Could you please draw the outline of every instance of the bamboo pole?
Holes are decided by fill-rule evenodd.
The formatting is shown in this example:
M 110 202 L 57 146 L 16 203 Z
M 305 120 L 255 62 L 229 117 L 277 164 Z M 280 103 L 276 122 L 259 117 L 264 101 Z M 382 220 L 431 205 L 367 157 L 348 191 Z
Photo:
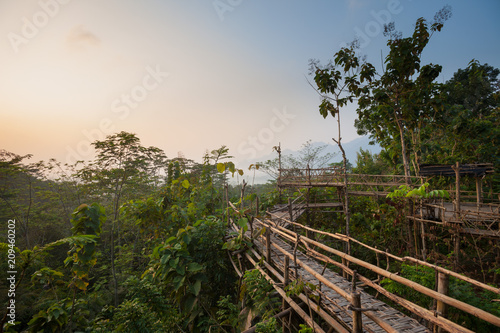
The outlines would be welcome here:
M 442 273 L 438 273 L 438 280 L 437 291 L 442 294 L 447 295 L 448 295 L 449 280 L 449 276 Z M 438 315 L 445 318 L 447 317 L 447 305 L 441 301 L 437 301 L 437 306 L 436 310 Z M 437 328 L 437 333 L 441 333 L 443 331 L 441 328 Z
M 269 264 L 271 261 L 271 242 L 270 238 L 271 232 L 270 228 L 266 228 L 266 260 Z
M 289 283 L 289 257 L 285 257 L 284 266 L 284 271 L 283 288 L 287 287 Z M 288 322 L 286 318 L 284 318 L 282 324 L 282 331 L 285 332 L 285 330 L 288 326 Z M 284 311 L 289 308 L 288 304 L 283 298 L 282 303 L 282 307 L 283 311 Z
M 482 188 L 482 180 L 480 177 L 476 177 L 476 199 L 478 208 L 479 208 L 483 201 Z
M 353 292 L 351 296 L 352 300 L 351 301 L 352 308 L 353 328 L 353 333 L 362 333 L 363 326 L 362 323 L 362 314 L 360 310 L 358 309 L 361 309 L 361 300 L 360 293 L 358 292 Z

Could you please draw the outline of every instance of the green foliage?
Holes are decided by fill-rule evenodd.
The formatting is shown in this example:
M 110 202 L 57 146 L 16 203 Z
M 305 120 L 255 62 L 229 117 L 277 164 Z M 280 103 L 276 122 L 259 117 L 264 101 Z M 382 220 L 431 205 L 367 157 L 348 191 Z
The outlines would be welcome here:
M 179 307 L 184 327 L 196 327 L 200 330 L 211 321 L 206 321 L 206 317 L 215 318 L 215 311 L 206 311 L 213 308 L 221 295 L 227 295 L 234 282 L 234 274 L 231 267 L 227 263 L 227 255 L 222 249 L 222 237 L 226 232 L 225 224 L 212 216 L 205 220 L 201 220 L 193 225 L 178 229 L 174 236 L 169 237 L 165 242 L 154 249 L 151 258 L 150 268 L 143 274 L 144 278 L 150 276 L 155 283 L 159 283 L 166 291 L 172 301 Z
M 41 332 L 62 332 L 68 323 L 73 309 L 77 309 L 74 311 L 73 322 L 75 323 L 80 327 L 85 327 L 87 324 L 87 319 L 89 312 L 86 308 L 87 302 L 80 300 L 74 303 L 69 297 L 60 301 L 55 302 L 45 310 L 39 311 L 29 322 L 29 331 L 38 333 Z
M 93 331 L 98 332 L 167 332 L 180 332 L 178 325 L 181 324 L 180 318 L 174 305 L 170 304 L 168 298 L 166 298 L 161 287 L 154 283 L 149 279 L 139 279 L 135 277 L 131 277 L 124 284 L 128 291 L 126 298 L 117 308 L 109 307 L 105 307 L 101 313 L 97 317 L 93 326 Z
M 429 183 L 423 183 L 420 187 L 413 189 L 406 185 L 402 185 L 397 189 L 392 192 L 387 194 L 387 198 L 404 198 L 402 197 L 417 199 L 442 198 L 449 198 L 449 192 L 445 190 L 436 190 L 428 191 Z
M 278 333 L 282 332 L 281 327 L 280 327 L 278 322 L 277 322 L 276 318 L 273 317 L 263 322 L 260 322 L 255 325 L 256 329 L 255 330 L 256 333 Z
M 43 267 L 43 268 L 37 271 L 32 275 L 31 280 L 33 283 L 37 283 L 45 286 L 52 287 L 59 286 L 64 284 L 63 278 L 64 274 L 61 272 L 53 270 L 47 267 Z
M 203 282 L 206 282 L 206 277 L 204 273 L 204 266 L 194 260 L 190 252 L 193 249 L 191 243 L 193 239 L 192 234 L 193 227 L 189 226 L 178 230 L 177 234 L 166 240 L 164 244 L 155 248 L 153 252 L 153 258 L 156 262 L 149 272 L 156 281 L 160 281 L 172 287 L 172 295 L 181 308 L 183 312 L 196 313 L 198 309 L 197 304 L 199 300 L 199 295 Z
M 243 279 L 240 296 L 242 299 L 245 295 L 248 297 L 246 305 L 256 310 L 265 319 L 271 317 L 275 312 L 280 302 L 280 298 L 274 294 L 274 288 L 261 274 L 258 269 L 254 269 L 245 272 Z
M 492 301 L 497 298 L 496 294 L 487 291 L 477 292 L 471 284 L 450 276 L 449 285 L 449 296 L 451 297 L 498 316 L 500 315 L 500 304 Z M 433 299 L 422 294 L 409 287 L 404 286 L 387 278 L 381 281 L 381 285 L 387 290 L 400 296 L 423 307 L 428 308 L 432 307 Z M 424 266 L 415 266 L 402 264 L 401 271 L 401 276 L 433 290 L 435 289 L 435 272 L 432 268 Z M 448 318 L 463 325 L 468 328 L 477 331 L 485 332 L 494 331 L 495 327 L 475 317 L 467 314 L 450 306 L 448 313 Z
M 420 293 L 409 287 L 400 284 L 389 279 L 386 278 L 381 281 L 381 285 L 389 291 L 426 308 L 430 308 L 433 302 L 431 298 Z M 401 276 L 418 283 L 430 289 L 435 289 L 435 277 L 433 269 L 425 266 L 413 266 L 405 264 L 402 264 L 401 269 Z
M 247 240 L 245 234 L 248 230 L 248 218 L 244 217 L 240 218 L 236 221 L 236 225 L 241 229 L 238 233 L 231 233 L 230 235 L 232 238 L 223 245 L 223 249 L 226 249 L 230 251 L 235 251 L 252 247 L 253 245 L 251 241 Z M 254 237 L 257 237 L 265 232 L 265 227 L 254 231 Z
M 369 150 L 363 150 L 361 147 L 360 150 L 357 154 L 356 163 L 356 167 L 352 171 L 356 174 L 370 174 L 374 175 L 391 174 L 392 172 L 390 165 L 383 159 L 381 154 L 371 154 Z
M 307 291 L 306 287 L 307 288 L 312 291 L 316 290 L 317 286 L 313 284 L 308 282 L 304 282 L 304 280 L 300 279 L 294 279 L 290 284 L 286 286 L 285 290 L 288 297 L 293 296 L 297 296 Z
M 232 327 L 238 327 L 239 321 L 239 315 L 240 311 L 238 305 L 233 303 L 231 299 L 231 296 L 227 295 L 228 296 L 221 296 L 217 303 L 218 308 L 217 313 L 217 318 L 222 326 L 226 325 Z
M 71 266 L 73 276 L 73 280 L 70 286 L 86 291 L 88 284 L 88 271 L 94 266 L 96 262 L 95 254 L 96 250 L 96 243 L 102 229 L 102 225 L 106 219 L 103 207 L 95 203 L 90 206 L 84 204 L 78 207 L 73 214 L 73 218 L 71 221 L 73 225 L 72 231 L 74 235 L 72 247 L 68 252 L 68 256 L 64 263 Z
M 314 331 L 313 329 L 308 326 L 304 324 L 300 324 L 299 326 L 300 328 L 299 333 L 313 333 Z
M 442 9 L 439 13 L 440 21 L 431 24 L 421 17 L 416 22 L 414 32 L 410 37 L 402 38 L 401 33 L 395 31 L 393 24 L 386 27 L 385 35 L 390 37 L 387 43 L 389 50 L 384 62 L 385 68 L 378 78 L 374 77 L 367 89 L 359 91 L 358 116 L 355 125 L 360 135 L 368 134 L 395 157 L 398 151 L 402 160 L 405 174 L 410 175 L 410 156 L 416 169 L 420 163 L 422 139 L 421 131 L 428 123 L 432 123 L 435 113 L 434 109 L 443 102 L 438 97 L 438 85 L 433 81 L 438 77 L 442 66 L 433 64 L 421 65 L 421 54 L 428 43 L 433 33 L 441 30 L 443 23 L 451 14 L 449 6 Z

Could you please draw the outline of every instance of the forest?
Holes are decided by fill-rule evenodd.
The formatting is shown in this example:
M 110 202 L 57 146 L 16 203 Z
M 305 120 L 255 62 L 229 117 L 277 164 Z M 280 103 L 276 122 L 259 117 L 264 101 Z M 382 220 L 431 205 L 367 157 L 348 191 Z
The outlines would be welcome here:
M 356 127 L 360 135 L 367 135 L 382 147 L 380 155 L 361 149 L 356 160 L 333 163 L 322 147 L 312 147 L 308 141 L 297 154 L 244 166 L 237 166 L 226 145 L 207 151 L 200 163 L 183 156 L 169 158 L 158 147 L 145 147 L 134 133 L 122 131 L 92 143 L 95 153 L 94 159 L 67 165 L 55 160 L 32 162 L 31 157 L 0 149 L 0 305 L 0 332 L 240 332 L 245 330 L 242 314 L 253 308 L 252 325 L 256 332 L 281 332 L 281 324 L 274 317 L 281 309 L 281 301 L 271 290 L 256 270 L 249 270 L 239 279 L 231 262 L 236 253 L 252 248 L 251 242 L 238 240 L 228 233 L 228 201 L 251 215 L 257 206 L 260 214 L 286 201 L 276 185 L 279 169 L 302 169 L 308 167 L 341 167 L 346 174 L 418 176 L 422 165 L 437 164 L 445 165 L 489 163 L 495 171 L 481 179 L 485 202 L 497 204 L 500 200 L 500 70 L 472 59 L 466 68 L 458 69 L 449 81 L 437 83 L 442 65 L 421 63 L 421 55 L 433 34 L 439 33 L 449 13 L 444 9 L 431 21 L 417 19 L 413 35 L 404 38 L 392 25 L 386 26 L 388 52 L 381 72 L 357 53 L 356 42 L 339 50 L 328 64 L 310 60 L 310 77 L 322 103 L 310 116 L 335 117 L 341 130 L 340 116 L 347 105 L 354 104 L 357 109 Z M 404 218 L 411 201 L 395 195 L 381 198 L 351 197 L 343 202 L 348 206 L 350 222 L 346 231 L 346 213 L 330 210 L 315 212 L 309 218 L 312 227 L 334 233 L 347 233 L 362 242 L 398 255 L 420 256 Z M 465 237 L 460 248 L 462 259 L 455 271 L 498 288 L 500 270 L 500 246 L 498 239 Z M 436 227 L 425 260 L 444 267 L 453 268 L 453 243 L 445 229 Z M 455 297 L 500 316 L 499 295 L 479 294 L 454 281 Z M 472 331 L 489 331 L 492 327 L 456 310 L 449 316 Z M 252 175 L 257 169 L 267 172 L 272 179 L 265 184 L 236 184 L 235 179 L 244 174 Z M 432 304 L 390 281 L 385 281 L 384 288 L 427 307 Z M 404 264 L 401 268 L 407 278 L 432 285 L 435 277 Z M 456 180 L 443 177 L 429 179 L 428 190 L 451 191 Z M 311 195 L 317 197 L 334 196 L 332 188 L 311 189 Z M 460 191 L 476 191 L 474 179 L 464 178 Z M 300 322 L 294 331 L 305 333 L 313 330 Z M 292 198 L 302 195 L 301 190 L 290 190 L 286 194 Z M 334 142 L 342 147 L 340 133 Z

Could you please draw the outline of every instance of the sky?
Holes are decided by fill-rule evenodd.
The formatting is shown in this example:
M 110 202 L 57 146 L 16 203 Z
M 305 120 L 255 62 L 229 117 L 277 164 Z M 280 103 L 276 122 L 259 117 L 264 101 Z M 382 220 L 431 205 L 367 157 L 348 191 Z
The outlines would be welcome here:
M 318 110 L 319 97 L 309 83 L 308 60 L 314 58 L 326 64 L 340 48 L 357 37 L 360 42 L 360 52 L 381 69 L 381 59 L 388 53 L 382 25 L 393 20 L 405 37 L 411 34 L 416 20 L 421 17 L 431 20 L 437 11 L 448 4 L 452 7 L 452 16 L 445 24 L 443 30 L 433 36 L 423 55 L 423 63 L 437 63 L 444 67 L 439 82 L 449 80 L 457 69 L 466 67 L 472 59 L 500 68 L 500 0 L 319 0 L 315 1 L 245 0 L 176 1 L 172 0 L 0 0 L 0 148 L 20 155 L 33 154 L 33 161 L 55 158 L 64 163 L 93 159 L 94 153 L 90 143 L 121 131 L 136 133 L 144 146 L 155 146 L 163 149 L 169 158 L 177 157 L 180 151 L 186 157 L 200 162 L 205 152 L 226 145 L 241 169 L 272 152 L 272 147 L 279 144 L 286 149 L 297 149 L 308 140 L 333 144 L 331 138 L 337 136 L 335 119 L 323 119 Z M 354 127 L 355 105 L 342 110 L 342 140 L 346 142 L 359 138 Z

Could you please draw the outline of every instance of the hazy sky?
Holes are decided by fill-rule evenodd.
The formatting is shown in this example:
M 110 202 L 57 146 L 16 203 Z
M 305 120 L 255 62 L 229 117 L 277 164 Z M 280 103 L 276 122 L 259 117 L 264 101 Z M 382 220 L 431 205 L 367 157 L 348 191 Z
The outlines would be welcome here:
M 316 58 L 326 63 L 342 44 L 358 36 L 364 53 L 378 66 L 387 52 L 381 26 L 386 22 L 395 20 L 396 28 L 408 37 L 418 17 L 432 18 L 437 10 L 448 4 L 452 6 L 453 15 L 441 32 L 434 35 L 424 53 L 424 62 L 440 63 L 444 68 L 439 81 L 447 81 L 458 68 L 465 68 L 472 58 L 500 68 L 500 1 L 441 0 L 331 0 L 305 1 L 219 0 L 213 1 L 133 0 L 0 0 L 0 148 L 19 154 L 34 154 L 33 160 L 56 158 L 63 162 L 93 158 L 90 142 L 122 130 L 136 133 L 144 145 L 160 147 L 172 158 L 181 150 L 187 157 L 200 161 L 204 152 L 226 144 L 242 164 L 258 160 L 280 142 L 284 148 L 296 149 L 309 139 L 331 143 L 331 137 L 336 135 L 334 119 L 324 120 L 318 112 L 319 98 L 308 83 L 308 59 Z M 349 141 L 358 137 L 352 123 L 355 117 L 354 108 L 343 112 L 343 140 Z

